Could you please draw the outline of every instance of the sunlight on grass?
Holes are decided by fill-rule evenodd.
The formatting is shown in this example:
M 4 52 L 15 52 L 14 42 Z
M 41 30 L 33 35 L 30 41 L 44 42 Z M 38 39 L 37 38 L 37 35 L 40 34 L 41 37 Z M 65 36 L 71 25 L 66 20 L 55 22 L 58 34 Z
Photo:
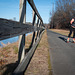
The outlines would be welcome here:
M 47 34 L 46 31 L 45 31 L 41 39 L 39 44 L 38 45 L 33 57 L 26 71 L 25 75 L 36 75 L 34 74 L 39 75 L 44 75 L 42 74 L 47 75 L 52 75 L 52 69 L 50 59 L 49 47 L 47 38 Z M 33 68 L 32 69 L 32 67 L 33 67 Z
M 14 52 L 16 55 L 18 52 L 18 47 L 17 46 L 13 46 Z
M 57 29 L 49 29 L 52 31 L 63 35 L 68 36 L 68 35 L 70 31 L 69 30 Z M 73 32 L 71 36 L 72 38 L 73 36 Z

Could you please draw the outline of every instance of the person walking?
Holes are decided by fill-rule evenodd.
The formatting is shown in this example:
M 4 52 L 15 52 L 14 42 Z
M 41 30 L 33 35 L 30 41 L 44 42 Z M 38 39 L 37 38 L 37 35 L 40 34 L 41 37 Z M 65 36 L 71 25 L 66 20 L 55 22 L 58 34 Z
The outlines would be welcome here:
M 73 41 L 71 42 L 75 43 L 75 17 L 71 19 L 70 24 L 71 24 L 70 28 L 70 32 L 68 36 L 67 43 L 69 43 L 69 39 L 73 31 Z

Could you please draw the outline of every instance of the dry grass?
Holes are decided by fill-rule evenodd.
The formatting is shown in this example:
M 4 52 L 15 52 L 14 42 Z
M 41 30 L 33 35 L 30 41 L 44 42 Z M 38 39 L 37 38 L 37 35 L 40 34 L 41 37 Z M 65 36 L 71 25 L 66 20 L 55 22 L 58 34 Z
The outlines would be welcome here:
M 36 50 L 30 63 L 25 74 L 26 75 L 52 75 L 51 68 L 50 58 L 49 53 L 49 48 L 48 44 L 47 35 L 45 31 L 44 35 L 43 35 L 41 40 Z
M 25 42 L 25 49 L 29 48 L 30 45 L 32 40 L 33 35 L 32 34 L 34 33 L 31 34 L 27 36 L 26 35 Z
M 15 65 L 17 60 L 18 54 L 17 52 L 15 55 L 15 52 L 18 47 L 18 42 L 16 42 L 11 44 L 10 44 L 5 47 L 1 48 L 0 49 L 0 75 L 10 75 L 10 72 L 12 72 L 14 68 L 16 65 Z M 11 68 L 12 66 L 12 70 Z M 14 46 L 15 46 L 15 47 L 14 48 Z M 13 66 L 14 66 L 14 67 L 13 68 Z
M 52 31 L 63 35 L 68 36 L 69 32 L 69 30 L 57 29 L 49 29 Z M 72 37 L 73 36 L 73 32 L 71 36 Z
M 28 68 L 25 74 L 26 75 L 52 75 L 51 68 L 50 59 L 49 52 L 49 48 L 47 39 L 47 35 L 46 32 L 45 32 L 41 40 L 39 46 L 38 44 L 37 50 L 36 50 L 34 55 Z M 16 62 L 18 59 L 18 43 L 20 42 L 17 42 L 10 44 L 5 47 L 1 48 L 0 49 L 0 75 L 10 75 L 11 73 L 11 71 L 12 73 L 14 69 L 17 65 Z M 32 34 L 31 34 L 26 37 L 26 41 L 24 42 L 26 42 L 25 47 L 26 49 L 29 48 L 30 45 L 32 40 Z
M 12 73 L 14 69 L 15 66 L 16 68 L 16 62 L 18 59 L 18 48 L 19 42 L 17 40 L 17 42 L 4 46 L 6 47 L 0 48 L 0 75 L 10 75 L 11 71 Z M 31 42 L 32 36 L 32 34 L 31 34 L 27 36 L 26 35 L 25 48 L 28 48 Z M 11 67 L 12 65 L 12 69 Z M 10 72 L 9 73 L 9 71 L 10 71 Z M 7 72 L 8 72 L 8 73 L 7 74 Z

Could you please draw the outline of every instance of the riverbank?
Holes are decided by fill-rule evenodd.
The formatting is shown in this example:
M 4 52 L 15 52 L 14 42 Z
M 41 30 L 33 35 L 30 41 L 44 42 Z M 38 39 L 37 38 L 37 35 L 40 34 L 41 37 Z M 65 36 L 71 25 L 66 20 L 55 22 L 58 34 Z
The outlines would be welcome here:
M 43 35 L 41 40 L 37 48 L 31 61 L 25 74 L 26 75 L 52 75 L 51 68 L 50 59 L 49 52 L 49 48 L 47 39 L 47 35 L 45 31 L 44 35 Z M 18 54 L 18 40 L 17 42 L 10 44 L 7 46 L 0 49 L 0 75 L 10 75 L 13 71 L 16 66 L 17 66 Z M 32 35 L 28 35 L 30 36 L 26 37 L 26 46 L 25 44 L 26 47 L 24 48 L 28 48 L 30 44 L 32 39 Z
M 16 69 L 18 57 L 18 49 L 19 41 L 16 42 L 8 44 L 7 43 L 4 47 L 0 48 L 0 75 L 10 75 L 14 70 L 15 67 Z M 28 34 L 28 36 L 26 36 L 26 41 L 24 42 L 26 42 L 25 46 L 27 46 L 24 48 L 28 48 L 30 44 L 32 36 L 32 34 Z M 11 67 L 12 67 L 12 68 L 11 69 Z
M 12 43 L 14 43 L 18 41 L 19 40 L 19 36 L 15 36 L 17 37 L 8 38 L 10 39 L 1 40 L 0 43 L 0 48 L 3 47 L 4 47 Z M 27 33 L 26 36 L 28 36 L 33 33 L 31 32 L 29 33 Z

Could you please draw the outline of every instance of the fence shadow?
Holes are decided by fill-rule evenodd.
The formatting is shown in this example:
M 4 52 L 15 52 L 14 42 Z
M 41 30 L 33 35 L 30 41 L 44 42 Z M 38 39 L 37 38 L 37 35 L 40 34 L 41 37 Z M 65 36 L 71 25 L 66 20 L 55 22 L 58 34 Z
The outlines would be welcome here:
M 6 69 L 3 73 L 2 75 L 11 75 L 16 67 L 18 66 L 18 62 L 14 62 L 16 63 L 11 63 L 4 66 L 3 69 L 6 68 Z

